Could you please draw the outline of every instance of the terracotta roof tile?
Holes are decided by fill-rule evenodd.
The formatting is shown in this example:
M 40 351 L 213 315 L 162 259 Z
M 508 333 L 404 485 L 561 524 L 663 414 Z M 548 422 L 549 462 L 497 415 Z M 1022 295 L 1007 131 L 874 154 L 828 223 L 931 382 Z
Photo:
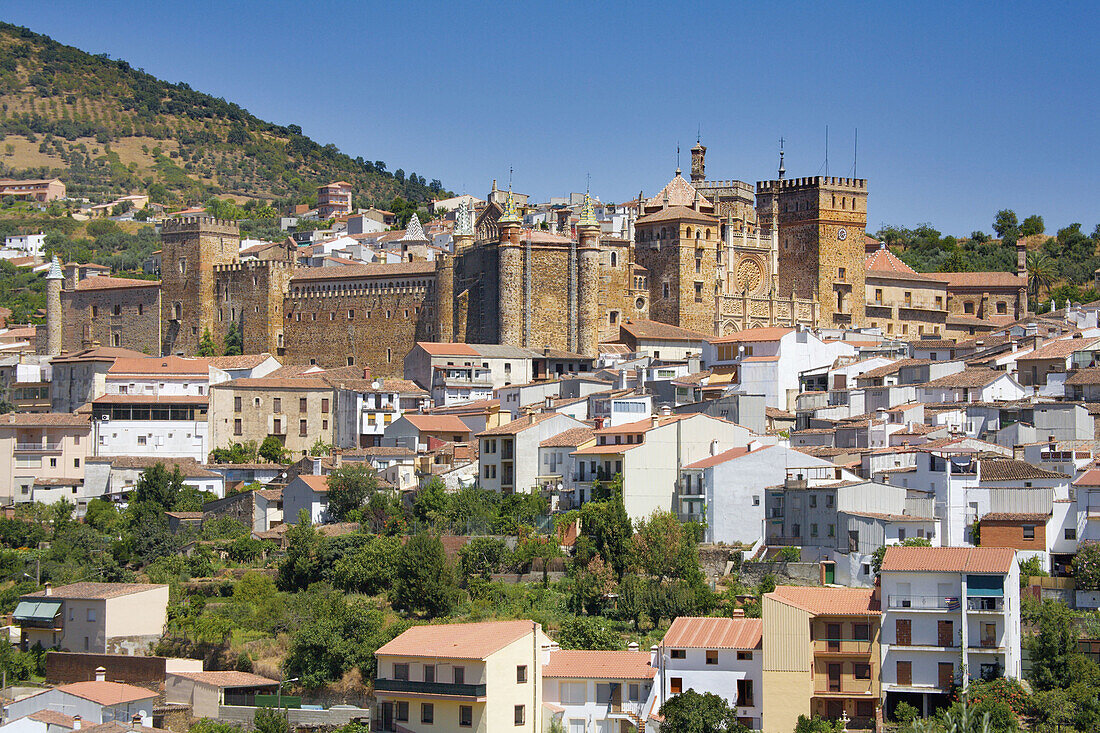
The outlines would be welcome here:
M 167 588 L 167 585 L 131 583 L 116 583 L 78 582 L 53 588 L 50 595 L 54 598 L 83 600 L 94 599 L 109 599 L 160 588 Z M 47 593 L 43 590 L 28 594 L 22 597 L 45 597 Z
M 712 467 L 743 456 L 753 451 L 747 446 L 733 448 L 709 457 L 700 460 L 684 466 L 682 468 L 691 469 L 702 469 Z M 772 446 L 766 446 L 756 449 L 756 451 L 767 449 Z
M 55 427 L 90 427 L 90 416 L 86 414 L 66 413 L 7 413 L 0 416 L 0 426 Z
M 100 681 L 84 681 L 62 685 L 54 689 L 103 705 L 114 705 L 157 697 L 157 693 L 147 689 L 123 683 Z
M 789 586 L 779 586 L 769 596 L 815 615 L 879 615 L 880 611 L 879 601 L 873 597 L 873 589 Z
M 1079 369 L 1073 372 L 1066 378 L 1065 383 L 1068 386 L 1073 386 L 1096 385 L 1100 384 L 1100 367 L 1090 367 Z
M 982 287 L 1001 288 L 1009 287 L 1014 288 L 1027 288 L 1027 278 L 1021 278 L 1013 273 L 1005 272 L 938 272 L 936 273 L 928 273 L 926 277 L 944 282 L 950 287 L 961 288 L 978 288 Z
M 314 491 L 323 493 L 328 491 L 328 475 L 300 475 L 296 477 Z
M 635 220 L 635 224 L 646 224 L 664 221 L 683 220 L 689 220 L 706 224 L 718 224 L 719 220 L 711 214 L 696 210 L 690 206 L 671 205 L 668 207 L 645 215 Z
M 856 376 L 856 380 L 872 379 L 890 376 L 899 372 L 902 367 L 919 366 L 932 363 L 932 361 L 927 359 L 901 359 L 885 365 L 872 369 L 866 371 Z
M 206 671 L 202 672 L 176 672 L 171 674 L 198 682 L 223 688 L 246 687 L 275 686 L 279 684 L 279 680 L 274 680 L 250 673 L 235 671 Z
M 417 342 L 417 345 L 429 354 L 435 356 L 478 356 L 479 354 L 474 348 L 467 344 L 454 342 Z
M 517 620 L 473 623 L 427 625 L 412 627 L 378 649 L 376 655 L 469 659 L 484 659 L 499 650 L 531 633 L 537 625 L 530 621 Z
M 97 290 L 139 288 L 148 287 L 157 287 L 161 286 L 161 281 L 112 277 L 103 275 L 83 279 L 76 284 L 75 290 L 79 292 Z
M 208 376 L 210 364 L 209 360 L 204 358 L 191 358 L 174 356 L 137 358 L 123 357 L 117 358 L 108 370 L 108 375 L 115 377 L 129 375 L 159 375 L 166 376 L 171 375 Z
M 74 724 L 74 718 L 58 711 L 49 709 L 43 709 L 30 714 L 25 717 L 51 725 L 63 726 L 72 729 Z
M 1097 339 L 1073 338 L 1065 338 L 1047 343 L 1030 353 L 1020 357 L 1019 360 L 1045 359 L 1063 359 L 1068 357 L 1078 350 L 1085 349 L 1096 343 Z
M 430 432 L 469 433 L 471 429 L 458 417 L 454 415 L 406 414 L 402 416 L 419 431 Z
M 390 264 L 372 264 L 352 265 L 309 268 L 291 277 L 291 285 L 314 281 L 417 276 L 435 275 L 435 264 L 431 262 L 403 262 Z
M 985 368 L 968 368 L 959 372 L 934 379 L 920 386 L 927 388 L 962 388 L 985 387 L 1000 378 L 1006 376 L 1007 372 Z
M 979 460 L 979 477 L 981 481 L 1013 481 L 1033 479 L 1067 479 L 1071 478 L 1064 474 L 1039 468 L 1024 461 L 1005 457 Z
M 631 679 L 644 680 L 653 678 L 658 670 L 650 665 L 651 656 L 649 652 L 618 651 L 560 650 L 552 650 L 549 656 L 549 663 L 542 667 L 542 677 L 559 678 L 618 679 Z
M 724 649 L 737 649 L 745 650 L 761 648 L 763 623 L 761 619 L 742 618 L 692 617 L 682 616 L 675 619 L 661 641 L 661 647 Z
M 792 332 L 794 329 L 787 327 L 761 327 L 759 328 L 751 328 L 722 337 L 709 339 L 710 343 L 740 343 L 777 341 L 787 334 Z
M 586 427 L 574 427 L 560 433 L 544 440 L 540 443 L 540 447 L 578 447 L 594 439 L 594 432 L 592 428 Z
M 208 361 L 210 365 L 216 368 L 224 370 L 229 370 L 248 369 L 256 367 L 268 359 L 273 357 L 270 353 L 266 353 L 230 356 L 210 357 Z
M 678 172 L 656 195 L 645 202 L 645 208 L 664 206 L 664 199 L 667 191 L 669 206 L 675 206 L 692 207 L 697 194 L 697 189 Z M 713 210 L 713 204 L 699 193 L 701 208 Z
M 1051 514 L 1035 513 L 989 513 L 980 518 L 981 523 L 988 522 L 1033 522 L 1044 523 L 1051 518 Z
M 888 249 L 883 245 L 865 258 L 865 268 L 867 273 L 879 276 L 886 275 L 902 275 L 910 279 L 926 279 L 926 277 L 916 272 Z
M 887 548 L 882 564 L 882 570 L 886 572 L 957 572 L 1008 573 L 1015 561 L 1015 551 L 1009 548 L 955 547 L 912 547 L 892 546 Z
M 620 327 L 636 339 L 674 340 L 685 341 L 706 341 L 710 337 L 706 334 L 651 320 L 637 319 L 632 319 L 621 323 Z

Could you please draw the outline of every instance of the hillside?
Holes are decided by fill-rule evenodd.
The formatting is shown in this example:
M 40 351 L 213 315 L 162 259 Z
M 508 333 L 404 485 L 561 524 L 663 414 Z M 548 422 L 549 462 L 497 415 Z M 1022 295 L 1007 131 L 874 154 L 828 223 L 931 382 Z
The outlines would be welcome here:
M 185 83 L 172 84 L 156 78 L 122 60 L 87 53 L 21 27 L 0 22 L 0 177 L 58 177 L 66 182 L 70 196 L 103 201 L 134 191 L 148 191 L 155 202 L 192 205 L 214 196 L 296 203 L 315 202 L 316 185 L 342 179 L 352 183 L 358 193 L 357 206 L 388 202 L 397 196 L 413 201 L 424 201 L 443 192 L 441 182 L 399 170 L 387 172 L 385 162 L 353 159 L 330 144 L 322 145 L 303 135 L 298 125 L 281 126 L 261 120 L 236 104 L 193 90 Z

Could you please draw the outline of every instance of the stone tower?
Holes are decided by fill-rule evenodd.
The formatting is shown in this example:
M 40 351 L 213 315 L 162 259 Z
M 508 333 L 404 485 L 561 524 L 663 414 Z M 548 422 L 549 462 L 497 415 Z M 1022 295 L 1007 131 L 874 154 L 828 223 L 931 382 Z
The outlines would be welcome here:
M 165 221 L 161 230 L 162 244 L 162 331 L 164 340 L 163 353 L 193 355 L 205 329 L 216 334 L 215 323 L 216 309 L 214 267 L 218 265 L 229 265 L 238 263 L 239 229 L 236 221 L 222 220 L 207 216 L 191 216 Z
M 697 139 L 697 144 L 691 148 L 691 183 L 694 185 L 702 184 L 705 180 L 705 156 L 707 148 L 700 143 Z
M 437 254 L 436 267 L 437 276 L 436 297 L 436 310 L 438 317 L 437 338 L 442 341 L 452 341 L 457 340 L 455 316 L 455 286 L 454 259 L 473 245 L 473 218 L 465 203 L 460 203 L 456 213 L 455 225 L 452 236 L 452 252 Z
M 862 326 L 865 319 L 865 254 L 864 237 L 867 213 L 867 188 L 865 179 L 815 176 L 815 177 L 758 182 L 757 187 L 758 219 L 770 218 L 773 206 L 778 216 L 779 295 L 783 297 L 814 298 L 819 302 L 819 324 L 824 327 Z
M 583 356 L 594 357 L 598 355 L 600 316 L 599 301 L 600 279 L 600 263 L 599 238 L 601 230 L 600 223 L 596 220 L 590 196 L 586 191 L 577 226 L 578 243 L 577 248 L 578 267 L 577 292 L 577 351 Z
M 504 211 L 498 222 L 500 234 L 498 247 L 499 317 L 499 327 L 498 344 L 524 347 L 524 325 L 525 321 L 523 280 L 524 276 L 523 251 L 521 244 L 521 228 L 522 220 L 518 214 L 513 196 L 509 189 Z
M 62 346 L 62 328 L 61 293 L 63 277 L 58 258 L 54 256 L 46 276 L 47 284 L 46 290 L 47 300 L 46 304 L 47 318 L 47 338 L 46 355 L 56 356 L 61 354 Z

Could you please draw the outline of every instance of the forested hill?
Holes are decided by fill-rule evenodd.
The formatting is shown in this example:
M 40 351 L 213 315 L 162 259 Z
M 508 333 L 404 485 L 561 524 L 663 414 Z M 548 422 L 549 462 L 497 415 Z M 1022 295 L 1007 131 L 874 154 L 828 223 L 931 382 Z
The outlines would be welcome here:
M 321 145 L 303 135 L 298 125 L 282 126 L 260 120 L 236 104 L 191 89 L 186 83 L 168 83 L 107 55 L 92 55 L 16 25 L 0 24 L 0 177 L 59 177 L 67 183 L 69 195 L 104 200 L 135 191 L 148 191 L 156 202 L 188 204 L 202 202 L 213 196 L 266 199 L 283 203 L 309 203 L 316 199 L 316 185 L 343 179 L 353 184 L 363 205 L 391 201 L 396 195 L 412 201 L 424 201 L 443 192 L 441 182 L 398 169 L 388 172 L 384 161 L 368 161 L 343 154 L 333 145 Z

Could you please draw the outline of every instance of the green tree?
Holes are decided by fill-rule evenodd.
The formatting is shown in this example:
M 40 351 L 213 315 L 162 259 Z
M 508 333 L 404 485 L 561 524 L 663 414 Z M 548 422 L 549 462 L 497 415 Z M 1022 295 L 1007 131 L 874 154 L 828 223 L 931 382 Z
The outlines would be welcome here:
M 1018 232 L 1018 219 L 1016 213 L 1011 210 L 1006 209 L 997 212 L 993 224 L 993 228 L 999 237 L 1003 239 L 1010 238 L 1014 240 L 1017 236 Z
M 872 552 L 872 569 L 876 577 L 881 569 L 881 565 L 885 555 L 888 546 L 881 546 Z M 899 544 L 903 547 L 931 547 L 931 542 L 925 538 L 908 538 Z
M 312 445 L 309 451 L 309 455 L 313 457 L 321 457 L 329 455 L 333 449 L 333 445 L 324 441 L 321 437 L 318 437 Z
M 659 714 L 664 718 L 660 725 L 660 733 L 748 733 L 748 729 L 737 721 L 736 709 L 730 707 L 725 698 L 710 692 L 701 694 L 691 689 L 684 692 L 671 696 L 660 708 Z
M 196 349 L 196 355 L 200 357 L 212 357 L 217 355 L 217 348 L 214 340 L 208 328 L 204 330 Z
M 435 524 L 445 518 L 448 514 L 452 503 L 442 480 L 433 476 L 427 484 L 418 491 L 413 501 L 413 515 L 421 522 L 428 524 Z
M 299 514 L 297 522 L 287 531 L 287 552 L 278 567 L 277 584 L 282 591 L 301 591 L 320 578 L 320 557 L 324 539 L 312 524 L 308 513 L 304 508 Z
M 265 460 L 272 463 L 285 463 L 288 457 L 288 451 L 283 447 L 283 443 L 274 435 L 268 435 L 263 441 L 259 449 L 259 456 Z
M 256 710 L 254 717 L 254 730 L 258 733 L 290 733 L 290 726 L 288 718 L 288 712 L 284 709 L 279 709 L 268 707 L 261 707 Z
M 794 733 L 840 733 L 843 727 L 839 721 L 833 721 L 816 716 L 810 717 L 803 715 L 799 715 L 795 726 Z
M 243 354 L 243 334 L 240 326 L 235 322 L 231 322 L 228 327 L 224 341 L 224 355 L 229 356 L 239 355 Z
M 338 521 L 343 521 L 351 511 L 360 510 L 368 496 L 377 489 L 377 480 L 373 469 L 365 464 L 357 463 L 345 463 L 330 473 L 328 477 L 328 513 Z
M 1071 675 L 1071 663 L 1077 652 L 1077 632 L 1071 611 L 1063 604 L 1057 601 L 1047 600 L 1040 605 L 1037 618 L 1038 632 L 1025 639 L 1025 646 L 1029 651 L 1032 662 L 1028 679 L 1037 690 L 1044 690 L 1069 687 L 1073 681 Z
M 411 536 L 399 557 L 391 594 L 391 602 L 395 609 L 407 613 L 432 618 L 448 614 L 457 601 L 458 592 L 453 569 L 447 559 L 440 538 L 435 535 L 422 533 Z
M 1024 219 L 1019 226 L 1019 236 L 1026 237 L 1044 233 L 1045 227 L 1042 217 L 1038 215 L 1031 215 Z
M 558 642 L 563 649 L 607 650 L 611 651 L 621 649 L 622 641 L 619 635 L 609 628 L 605 619 L 598 617 L 575 617 L 567 620 L 563 623 L 558 635 Z
M 459 550 L 459 566 L 462 577 L 466 581 L 474 577 L 479 577 L 487 581 L 491 578 L 492 573 L 497 572 L 510 560 L 511 554 L 506 543 L 502 539 L 494 537 L 474 537 Z
M 582 535 L 592 541 L 593 546 L 610 564 L 617 576 L 621 577 L 632 564 L 632 548 L 633 526 L 625 510 L 620 493 L 606 500 L 586 502 L 581 508 L 581 527 Z
M 402 552 L 401 541 L 395 537 L 375 536 L 352 553 L 346 554 L 335 563 L 333 577 L 333 585 L 348 592 L 375 595 L 389 589 L 398 570 L 398 561 Z
M 675 515 L 666 510 L 655 510 L 651 516 L 639 522 L 634 537 L 633 557 L 641 571 L 662 581 L 677 578 L 688 578 L 700 572 L 697 547 L 693 533 L 681 523 Z
M 1028 288 L 1033 299 L 1038 299 L 1044 290 L 1048 293 L 1055 277 L 1055 273 L 1053 263 L 1050 257 L 1043 251 L 1027 252 L 1026 261 L 1028 276 Z

